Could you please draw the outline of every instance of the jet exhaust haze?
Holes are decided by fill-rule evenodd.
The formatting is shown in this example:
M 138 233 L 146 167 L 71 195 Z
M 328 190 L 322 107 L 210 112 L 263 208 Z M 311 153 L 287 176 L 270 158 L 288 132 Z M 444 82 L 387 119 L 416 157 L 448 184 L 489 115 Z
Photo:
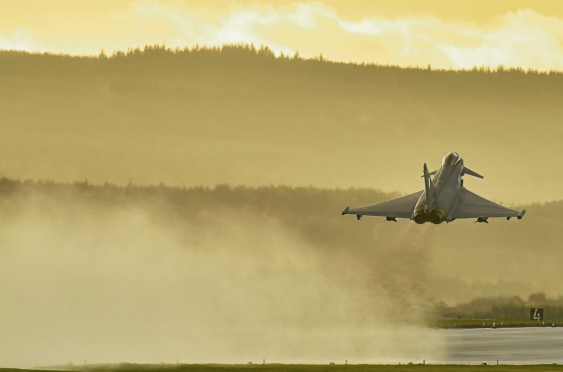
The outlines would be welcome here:
M 559 274 L 562 202 L 527 206 L 534 218 L 515 223 L 500 219 L 488 225 L 461 220 L 445 229 L 432 225 L 390 224 L 371 219 L 360 222 L 343 218 L 336 212 L 342 203 L 389 199 L 394 196 L 367 189 L 338 190 L 279 187 L 252 188 L 220 186 L 213 188 L 122 187 L 0 181 L 0 277 L 0 295 L 5 299 L 0 320 L 1 359 L 5 366 L 26 367 L 78 363 L 87 358 L 89 363 L 132 362 L 243 362 L 252 361 L 324 363 L 348 359 L 350 363 L 414 361 L 438 359 L 443 351 L 440 336 L 432 329 L 421 328 L 432 319 L 435 304 L 441 301 L 451 304 L 467 302 L 476 297 L 506 295 L 526 297 L 533 292 L 544 291 L 553 297 L 561 294 L 556 278 Z
M 204 209 L 192 199 L 181 199 L 182 189 L 95 187 L 83 184 L 72 186 L 26 185 L 32 188 L 29 192 L 6 193 L 6 184 L 0 202 L 0 241 L 2 249 L 0 292 L 4 301 L 0 320 L 2 349 L 0 355 L 3 366 L 25 367 L 79 363 L 85 359 L 90 363 L 135 362 L 234 363 L 244 363 L 249 360 L 292 363 L 365 362 L 394 362 L 436 358 L 440 352 L 439 335 L 424 326 L 431 309 L 425 286 L 427 255 L 424 239 L 413 239 L 417 233 L 407 226 L 383 234 L 388 238 L 372 240 L 369 245 L 327 244 L 323 241 L 326 231 L 322 226 L 316 235 L 286 225 L 276 211 L 269 211 L 258 189 L 248 194 L 258 202 L 241 202 L 229 188 L 214 191 L 194 190 L 191 197 L 208 200 Z M 399 239 L 389 246 L 387 239 Z M 307 199 L 296 195 L 299 203 Z

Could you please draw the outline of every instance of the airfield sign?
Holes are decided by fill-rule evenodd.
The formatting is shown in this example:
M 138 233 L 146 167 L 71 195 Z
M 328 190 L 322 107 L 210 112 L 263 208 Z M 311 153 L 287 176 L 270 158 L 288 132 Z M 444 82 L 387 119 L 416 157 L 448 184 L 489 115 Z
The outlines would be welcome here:
M 530 320 L 538 320 L 536 321 L 544 320 L 544 309 L 532 308 L 530 310 Z

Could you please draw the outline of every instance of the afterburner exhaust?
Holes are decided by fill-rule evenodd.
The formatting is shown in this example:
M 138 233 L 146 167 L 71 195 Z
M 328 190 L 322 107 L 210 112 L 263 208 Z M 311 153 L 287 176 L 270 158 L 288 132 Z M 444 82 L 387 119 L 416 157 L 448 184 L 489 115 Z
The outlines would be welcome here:
M 435 207 L 430 213 L 429 219 L 432 224 L 440 224 L 446 220 L 446 213 L 444 209 L 440 207 Z
M 444 209 L 440 207 L 437 207 L 427 213 L 423 209 L 415 210 L 413 216 L 413 220 L 418 224 L 423 224 L 427 222 L 431 222 L 433 224 L 440 224 L 445 221 L 447 217 Z
M 423 224 L 430 221 L 429 216 L 428 214 L 423 211 L 425 210 L 418 210 L 417 212 L 416 210 L 413 216 L 413 220 L 418 224 Z

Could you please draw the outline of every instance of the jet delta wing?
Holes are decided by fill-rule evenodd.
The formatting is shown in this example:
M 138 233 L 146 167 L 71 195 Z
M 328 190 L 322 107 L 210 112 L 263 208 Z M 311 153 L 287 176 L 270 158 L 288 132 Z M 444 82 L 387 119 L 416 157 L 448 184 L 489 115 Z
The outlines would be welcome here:
M 374 216 L 380 216 L 385 217 L 389 220 L 392 220 L 396 222 L 395 218 L 411 218 L 415 207 L 423 191 L 419 191 L 419 192 L 412 194 L 387 201 L 356 208 L 352 209 L 346 208 L 341 214 L 356 214 L 359 221 L 363 215 Z
M 467 218 L 475 218 L 498 217 L 506 217 L 509 219 L 513 217 L 518 217 L 520 213 L 514 210 L 502 206 L 479 196 L 464 188 L 460 192 L 460 201 L 453 211 L 453 219 L 460 218 L 460 219 Z
M 419 224 L 430 222 L 434 224 L 445 222 L 449 223 L 456 219 L 477 218 L 476 222 L 488 223 L 488 218 L 505 217 L 509 220 L 513 217 L 521 220 L 526 211 L 519 212 L 494 203 L 467 190 L 463 185 L 463 175 L 469 175 L 483 179 L 481 175 L 465 167 L 463 160 L 456 152 L 449 152 L 443 157 L 442 165 L 437 171 L 429 172 L 425 163 L 423 169 L 423 175 L 425 183 L 425 189 L 418 192 L 388 201 L 355 208 L 347 207 L 342 211 L 342 215 L 349 214 L 355 215 L 359 221 L 364 215 L 385 217 L 387 221 L 397 222 L 395 218 L 409 218 Z

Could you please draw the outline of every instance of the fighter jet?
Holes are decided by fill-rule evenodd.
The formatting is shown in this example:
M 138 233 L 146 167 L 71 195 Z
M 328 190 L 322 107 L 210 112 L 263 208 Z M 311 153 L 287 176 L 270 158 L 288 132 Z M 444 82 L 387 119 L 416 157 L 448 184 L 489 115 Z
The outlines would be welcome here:
M 350 214 L 356 216 L 359 221 L 364 216 L 382 216 L 387 221 L 397 222 L 396 218 L 408 218 L 418 224 L 423 224 L 429 222 L 433 224 L 449 223 L 457 219 L 466 219 L 475 218 L 478 223 L 488 223 L 488 218 L 505 217 L 508 221 L 513 217 L 522 219 L 527 210 L 520 212 L 507 208 L 483 198 L 467 190 L 463 185 L 463 176 L 468 175 L 483 179 L 484 177 L 464 166 L 464 162 L 457 152 L 447 152 L 443 158 L 441 167 L 437 171 L 429 172 L 426 164 L 424 164 L 423 171 L 425 186 L 424 190 L 392 200 L 351 209 L 347 207 L 342 211 L 342 215 Z

